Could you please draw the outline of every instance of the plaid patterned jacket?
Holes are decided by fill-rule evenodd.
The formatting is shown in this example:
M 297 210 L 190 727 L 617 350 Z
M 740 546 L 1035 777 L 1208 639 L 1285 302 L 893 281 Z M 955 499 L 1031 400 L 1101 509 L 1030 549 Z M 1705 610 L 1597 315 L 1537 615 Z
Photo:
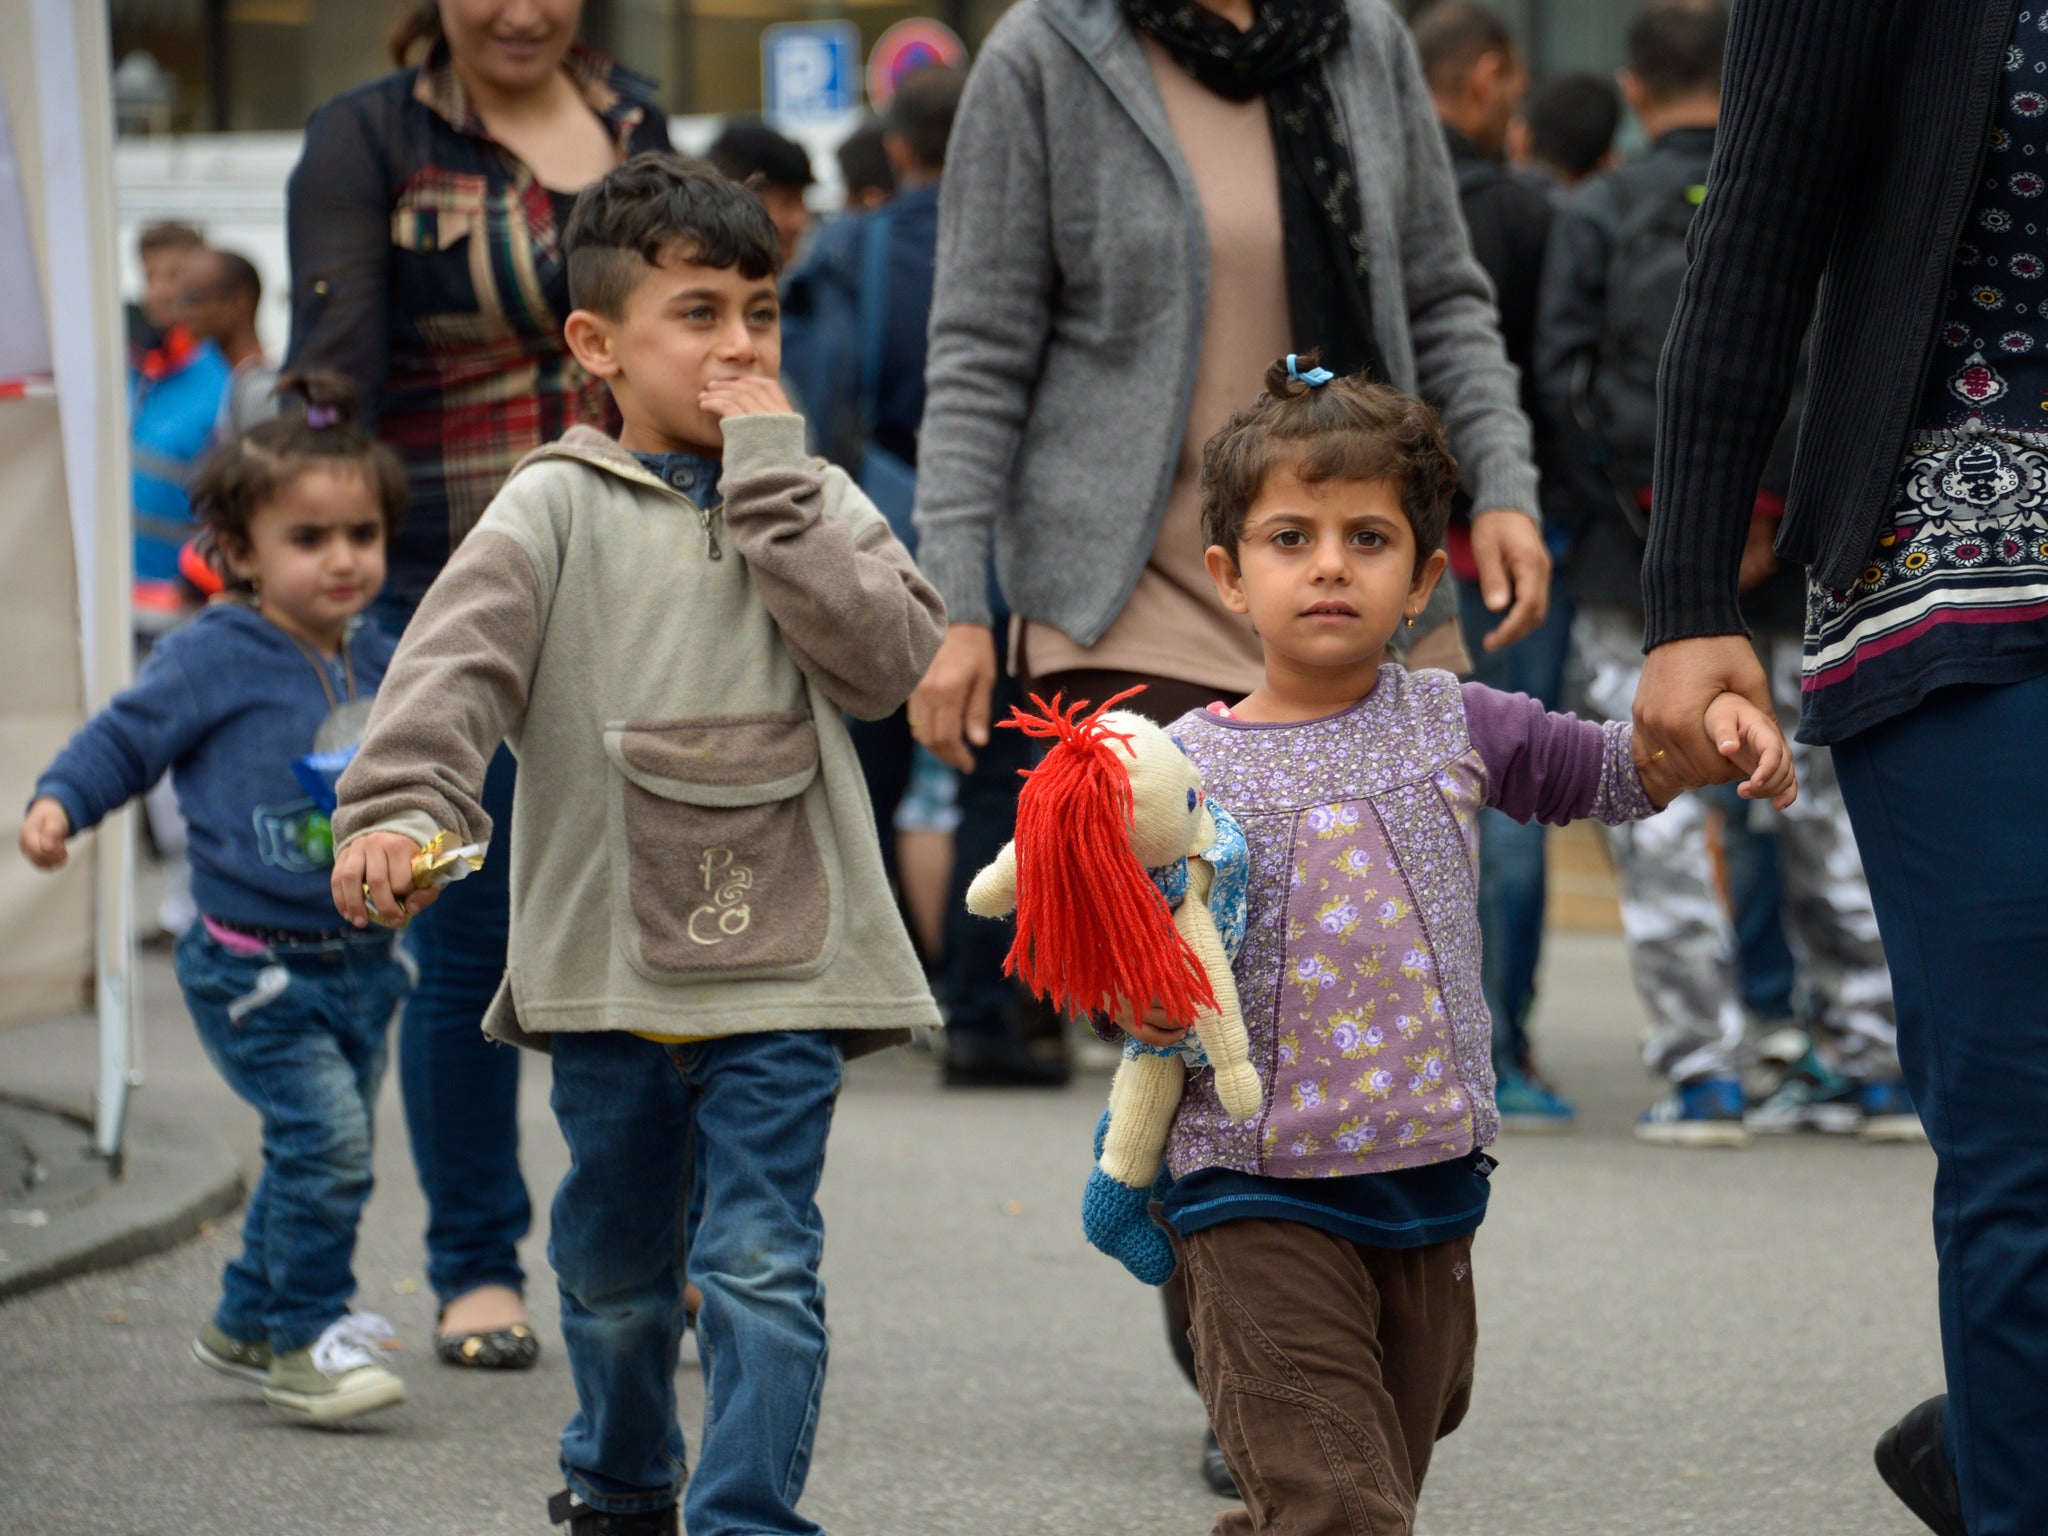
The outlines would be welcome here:
M 288 191 L 288 229 L 293 287 L 293 332 L 287 368 L 334 368 L 355 382 L 366 424 L 399 453 L 410 473 L 410 516 L 390 555 L 389 594 L 417 601 L 521 457 L 580 423 L 615 433 L 619 424 L 607 390 L 573 362 L 560 327 L 570 308 L 556 201 L 525 164 L 489 136 L 443 48 L 421 64 L 346 93 L 314 112 Z M 652 84 L 593 51 L 576 47 L 566 64 L 623 155 L 671 147 Z

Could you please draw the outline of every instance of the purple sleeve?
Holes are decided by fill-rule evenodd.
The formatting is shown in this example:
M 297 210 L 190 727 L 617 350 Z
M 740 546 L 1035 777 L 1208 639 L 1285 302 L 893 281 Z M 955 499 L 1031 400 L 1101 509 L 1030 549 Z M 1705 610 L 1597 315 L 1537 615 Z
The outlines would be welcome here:
M 1518 821 L 1559 825 L 1588 817 L 1612 826 L 1656 814 L 1632 760 L 1632 725 L 1621 722 L 1599 724 L 1545 711 L 1540 703 L 1524 695 L 1505 693 L 1474 682 L 1461 685 L 1469 737 L 1486 770 L 1487 803 Z

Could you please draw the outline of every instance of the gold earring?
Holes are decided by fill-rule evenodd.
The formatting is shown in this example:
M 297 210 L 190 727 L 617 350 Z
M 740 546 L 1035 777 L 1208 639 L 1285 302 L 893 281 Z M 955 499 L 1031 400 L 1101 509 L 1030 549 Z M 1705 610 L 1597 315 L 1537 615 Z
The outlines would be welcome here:
M 1411 629 L 1415 627 L 1417 621 L 1414 616 L 1410 616 L 1405 619 L 1405 626 Z

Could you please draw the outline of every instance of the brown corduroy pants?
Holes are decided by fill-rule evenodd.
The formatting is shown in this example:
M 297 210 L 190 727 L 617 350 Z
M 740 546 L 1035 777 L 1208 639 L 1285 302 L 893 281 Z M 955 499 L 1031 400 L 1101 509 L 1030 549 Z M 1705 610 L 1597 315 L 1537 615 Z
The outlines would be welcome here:
M 1457 1427 L 1469 1406 L 1477 1330 L 1470 1237 L 1406 1250 L 1364 1246 L 1299 1222 L 1255 1219 L 1227 1222 L 1181 1239 L 1199 1389 L 1246 1506 L 1220 1516 L 1212 1536 L 1408 1536 L 1434 1443 Z

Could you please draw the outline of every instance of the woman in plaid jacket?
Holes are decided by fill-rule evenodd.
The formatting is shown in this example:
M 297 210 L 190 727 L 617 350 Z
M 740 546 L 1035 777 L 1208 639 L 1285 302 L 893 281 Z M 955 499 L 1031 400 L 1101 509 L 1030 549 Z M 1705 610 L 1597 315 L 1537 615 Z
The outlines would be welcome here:
M 355 383 L 365 424 L 402 456 L 410 478 L 408 521 L 390 549 L 389 583 L 371 614 L 396 634 L 516 461 L 579 423 L 618 430 L 609 395 L 570 358 L 560 329 L 570 307 L 560 236 L 577 192 L 633 153 L 671 147 L 652 84 L 574 41 L 582 0 L 545 0 L 507 20 L 502 7 L 477 0 L 424 0 L 393 34 L 397 72 L 337 97 L 313 114 L 288 194 L 294 316 L 289 368 L 334 368 Z M 525 1318 L 517 1243 L 530 1227 L 530 1204 L 517 1159 L 517 1053 L 486 1042 L 479 1024 L 504 968 L 508 912 L 505 860 L 497 859 L 414 924 L 409 943 L 422 973 L 400 1030 L 400 1081 L 415 1163 L 428 1203 L 429 1277 L 442 1306 L 436 1349 L 449 1363 L 498 1369 L 530 1365 L 539 1348 Z M 513 760 L 500 750 L 485 793 L 494 818 L 510 815 Z

